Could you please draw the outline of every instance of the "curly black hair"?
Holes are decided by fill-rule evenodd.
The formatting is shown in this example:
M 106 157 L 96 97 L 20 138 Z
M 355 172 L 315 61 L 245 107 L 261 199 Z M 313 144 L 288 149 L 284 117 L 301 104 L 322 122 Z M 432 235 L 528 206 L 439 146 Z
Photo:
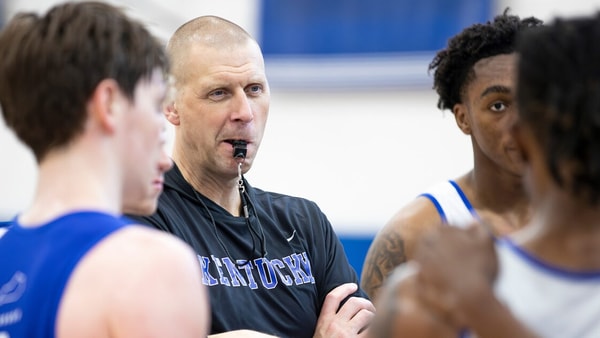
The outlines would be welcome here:
M 574 195 L 593 205 L 600 203 L 600 43 L 600 12 L 593 17 L 565 19 L 557 19 L 551 26 L 537 28 L 518 37 L 517 52 L 521 55 L 518 67 L 517 101 L 521 123 L 530 126 L 543 149 L 549 171 L 557 184 Z
M 521 19 L 517 16 L 508 14 L 507 8 L 502 15 L 496 16 L 493 20 L 483 24 L 478 23 L 468 27 L 458 34 L 450 39 L 446 48 L 438 52 L 429 66 L 429 71 L 435 70 L 433 87 L 439 95 L 438 108 L 452 110 L 455 105 L 461 102 L 461 96 L 472 78 L 474 64 L 482 59 L 493 56 L 512 53 L 515 49 L 517 33 L 527 28 L 542 25 L 542 21 L 533 17 Z

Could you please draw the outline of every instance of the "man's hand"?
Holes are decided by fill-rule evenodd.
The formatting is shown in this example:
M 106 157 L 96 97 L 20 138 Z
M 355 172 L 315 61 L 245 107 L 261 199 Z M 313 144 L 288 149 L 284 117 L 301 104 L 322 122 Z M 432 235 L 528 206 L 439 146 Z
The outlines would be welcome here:
M 317 323 L 314 338 L 327 337 L 327 338 L 348 337 L 367 337 L 367 327 L 370 324 L 375 313 L 375 308 L 369 300 L 358 297 L 350 297 L 340 309 L 340 305 L 344 299 L 353 293 L 359 288 L 355 283 L 347 283 L 337 287 L 327 294 Z
M 443 316 L 455 325 L 464 326 L 469 325 L 469 319 L 480 310 L 479 301 L 484 295 L 489 298 L 493 293 L 493 282 L 497 276 L 498 264 L 492 236 L 480 225 L 475 225 L 465 230 L 454 227 L 443 227 L 423 238 L 416 249 L 415 260 L 419 266 L 417 277 L 419 286 L 417 290 L 422 301 L 427 304 L 430 309 L 436 309 Z

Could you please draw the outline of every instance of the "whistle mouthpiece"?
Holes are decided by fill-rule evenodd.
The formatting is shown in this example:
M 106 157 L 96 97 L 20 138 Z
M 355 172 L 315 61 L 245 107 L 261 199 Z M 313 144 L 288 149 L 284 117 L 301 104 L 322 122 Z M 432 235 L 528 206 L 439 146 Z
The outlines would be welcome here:
M 233 157 L 235 158 L 239 158 L 243 159 L 246 157 L 247 149 L 247 142 L 239 140 L 237 140 L 232 142 L 233 148 Z

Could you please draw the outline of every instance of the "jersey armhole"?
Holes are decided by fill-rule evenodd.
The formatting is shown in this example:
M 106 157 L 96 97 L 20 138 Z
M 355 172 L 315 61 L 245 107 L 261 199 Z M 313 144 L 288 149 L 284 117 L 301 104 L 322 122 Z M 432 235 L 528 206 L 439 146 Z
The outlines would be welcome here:
M 448 224 L 446 216 L 441 206 L 437 200 L 434 196 L 428 193 L 425 193 L 418 196 L 424 197 L 431 201 L 432 203 L 435 207 L 442 221 L 442 224 L 446 225 Z

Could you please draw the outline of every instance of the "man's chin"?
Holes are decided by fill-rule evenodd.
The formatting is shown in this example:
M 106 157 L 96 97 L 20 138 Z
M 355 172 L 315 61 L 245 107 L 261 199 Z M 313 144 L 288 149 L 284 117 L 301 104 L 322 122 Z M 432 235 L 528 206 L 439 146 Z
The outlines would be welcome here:
M 148 202 L 146 203 L 139 203 L 135 205 L 125 205 L 123 209 L 123 213 L 126 214 L 134 215 L 139 216 L 148 216 L 152 215 L 155 211 L 157 207 L 157 203 L 155 202 Z

